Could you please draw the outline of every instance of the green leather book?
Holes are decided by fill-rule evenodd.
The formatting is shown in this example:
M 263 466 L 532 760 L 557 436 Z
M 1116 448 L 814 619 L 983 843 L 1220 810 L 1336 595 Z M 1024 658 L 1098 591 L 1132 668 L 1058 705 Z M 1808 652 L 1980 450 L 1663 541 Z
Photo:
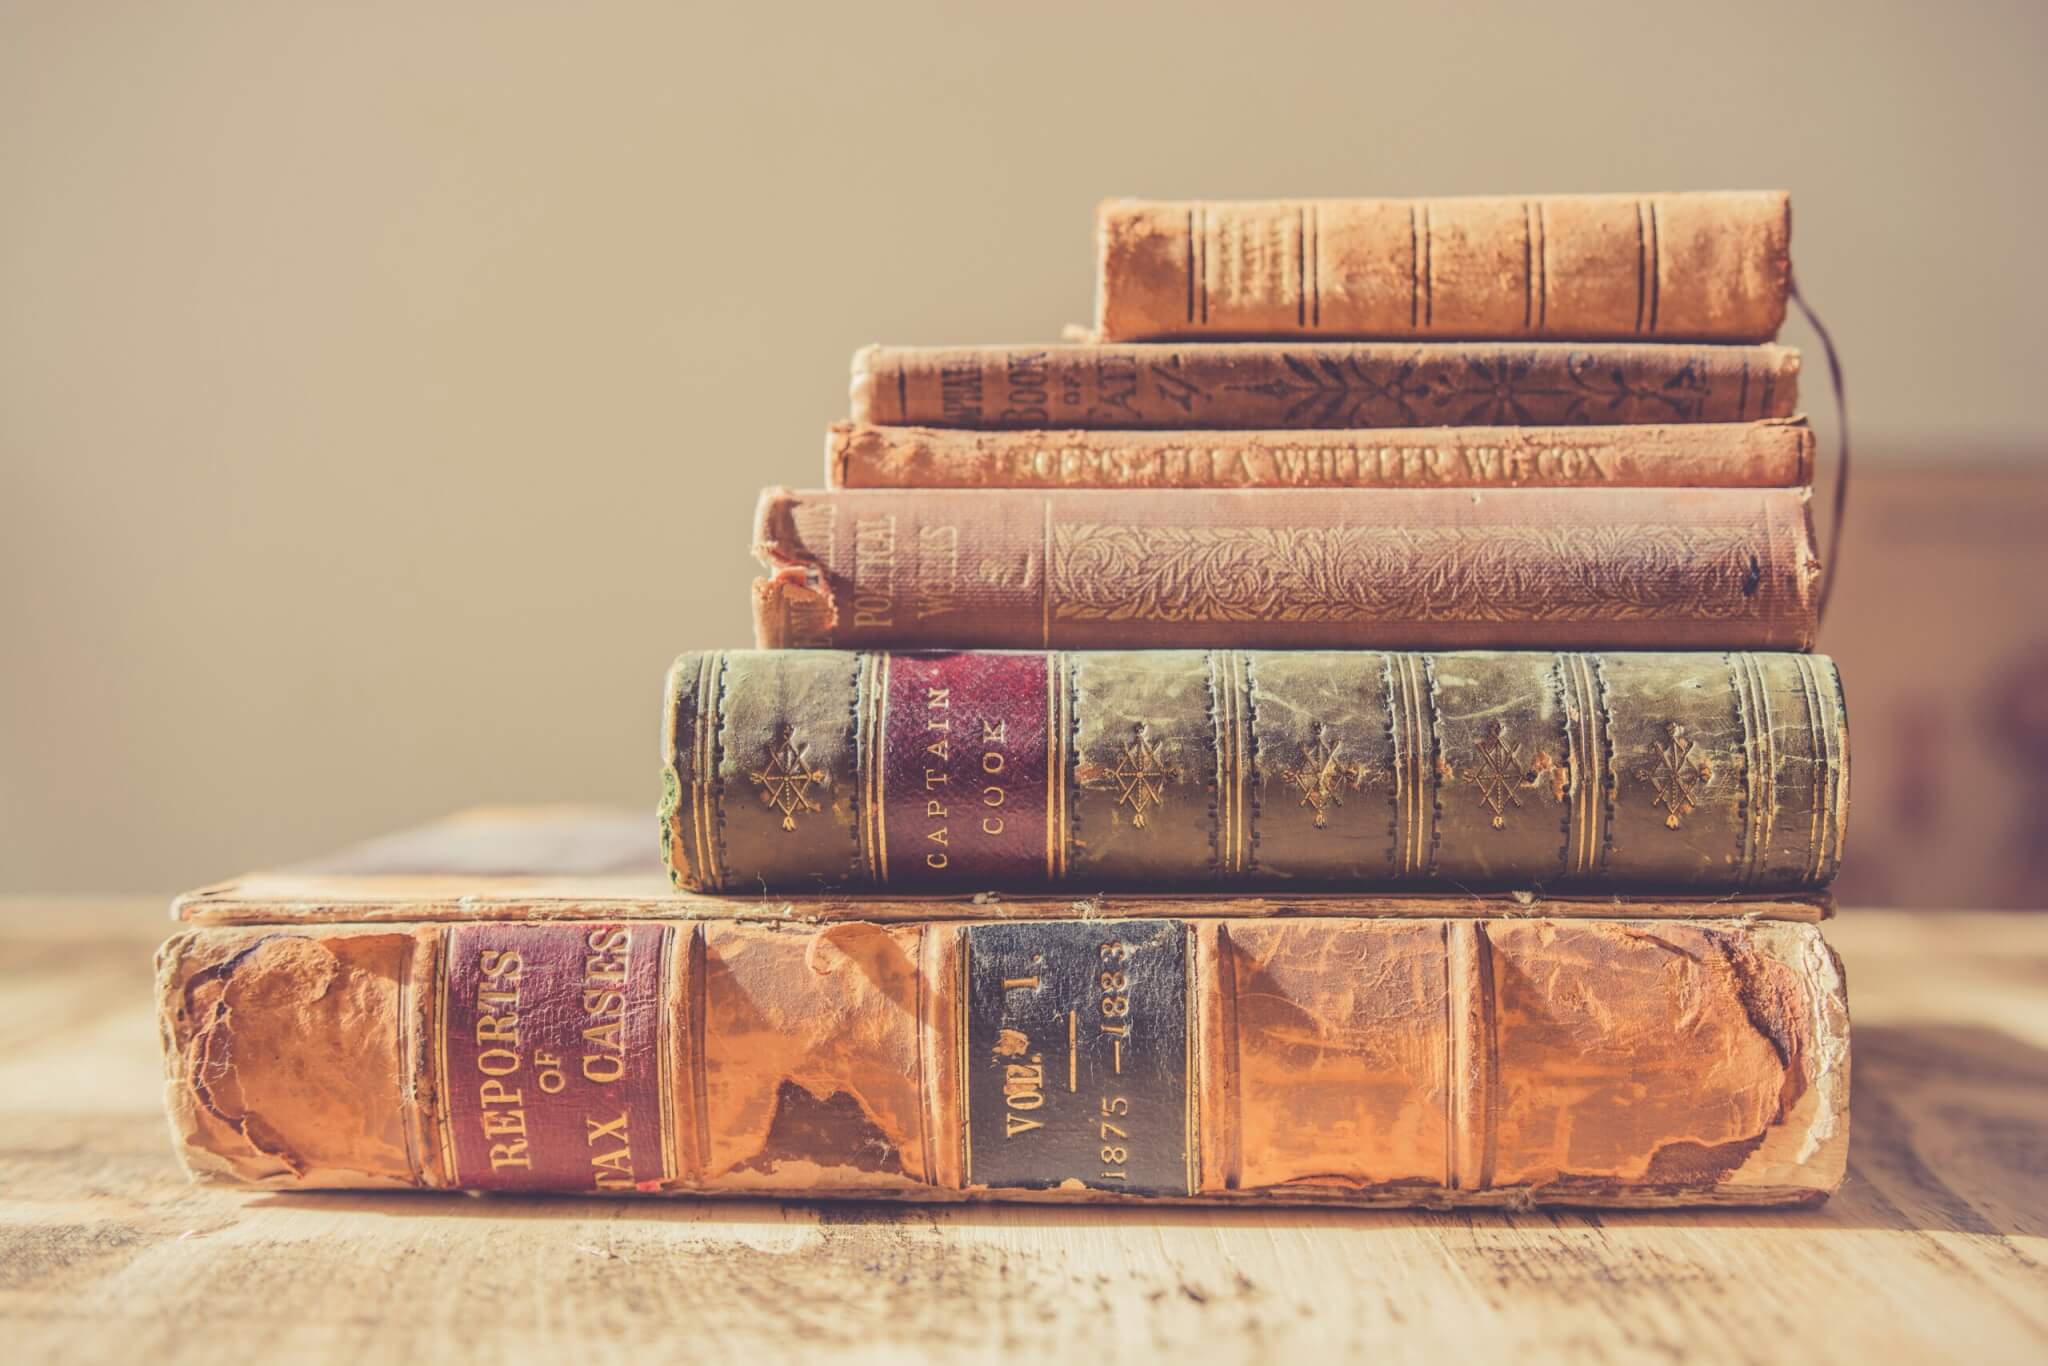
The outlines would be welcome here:
M 1042 888 L 1177 890 L 1241 887 L 1464 889 L 1648 889 L 1720 893 L 1823 886 L 1837 871 L 1847 816 L 1847 745 L 1840 677 L 1827 657 L 1788 653 L 1309 652 L 1169 651 L 874 653 L 745 650 L 683 654 L 667 679 L 662 842 L 674 882 L 690 890 L 773 891 L 886 888 L 903 893 Z

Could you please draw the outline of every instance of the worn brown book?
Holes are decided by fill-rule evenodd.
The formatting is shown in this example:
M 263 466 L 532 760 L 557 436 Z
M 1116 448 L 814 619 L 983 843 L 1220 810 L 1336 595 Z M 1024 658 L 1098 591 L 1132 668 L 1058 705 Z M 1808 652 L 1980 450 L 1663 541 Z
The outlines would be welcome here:
M 1096 488 L 1725 487 L 1806 485 L 1812 479 L 1814 436 L 1801 420 L 1775 420 L 1756 423 L 1589 427 L 1475 427 L 1326 431 L 973 430 L 835 423 L 826 434 L 826 483 L 832 488 Z
M 1288 200 L 1239 203 L 1108 201 L 1099 208 L 1097 332 L 1106 341 L 1214 336 L 1265 337 L 1295 336 L 1613 339 L 1651 337 L 1740 342 L 1769 341 L 1784 321 L 1789 289 L 1790 202 L 1783 191 L 1364 200 Z
M 663 723 L 662 846 L 678 886 L 740 893 L 853 888 L 919 892 L 1071 886 L 1172 890 L 1242 886 L 1613 888 L 1698 892 L 1813 888 L 1834 877 L 1847 827 L 1849 759 L 1841 681 L 1827 658 L 1797 654 L 1475 652 L 1435 654 L 1149 650 L 1060 653 L 955 652 L 899 655 L 812 651 L 722 651 L 685 653 L 670 671 Z
M 1342 342 L 1314 338 L 1287 344 L 1264 343 L 864 348 L 853 357 L 850 416 L 858 423 L 999 429 L 1078 428 L 1262 429 L 1730 422 L 1789 417 L 1797 410 L 1798 351 L 1776 345 Z
M 195 1176 L 286 1189 L 415 1187 L 661 1195 L 1520 1206 L 1815 1203 L 1840 1184 L 1847 1145 L 1848 1030 L 1840 968 L 1813 924 L 1772 918 L 1767 905 L 1739 917 L 1677 922 L 1657 904 L 1351 898 L 1348 915 L 1247 915 L 1234 899 L 1145 898 L 1104 917 L 1018 920 L 967 899 L 879 902 L 894 916 L 825 924 L 804 903 L 621 894 L 617 877 L 551 871 L 532 849 L 576 850 L 547 822 L 525 823 L 536 844 L 507 839 L 523 877 L 482 874 L 473 825 L 437 871 L 432 836 L 399 842 L 390 874 L 358 855 L 344 873 L 271 875 L 215 887 L 178 903 L 186 923 L 157 955 L 168 1111 L 177 1148 Z
M 1320 490 L 766 490 L 757 513 L 755 553 L 771 573 L 754 588 L 756 643 L 769 647 L 912 648 L 1079 648 L 1164 647 L 1323 648 L 1808 649 L 1813 636 L 1819 568 L 1804 489 L 1404 489 Z

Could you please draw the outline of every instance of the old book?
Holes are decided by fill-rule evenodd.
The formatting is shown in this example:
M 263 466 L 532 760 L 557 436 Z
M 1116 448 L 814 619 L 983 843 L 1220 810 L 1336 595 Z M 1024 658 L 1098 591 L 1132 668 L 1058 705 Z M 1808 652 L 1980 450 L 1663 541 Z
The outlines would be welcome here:
M 773 647 L 922 647 L 1571 648 L 1808 648 L 1815 625 L 1819 566 L 1804 489 L 1338 489 L 765 491 L 757 513 L 756 554 L 772 573 L 755 584 L 756 643 Z
M 764 897 L 757 888 L 728 895 L 677 890 L 648 834 L 645 811 L 567 806 L 485 806 L 287 868 L 252 873 L 183 895 L 174 904 L 174 918 L 194 927 L 510 920 L 764 919 L 771 921 L 906 923 L 930 919 L 939 903 L 953 919 L 1027 920 L 1134 917 L 1159 910 L 1159 898 L 1139 891 L 1061 889 L 1016 893 L 988 891 L 937 902 L 931 893 L 807 893 L 801 901 Z M 1554 919 L 1613 917 L 1624 904 L 1615 899 L 1457 888 L 1374 895 L 1371 912 L 1381 918 L 1452 919 L 1538 914 Z M 1659 890 L 1653 898 L 1625 902 L 1629 920 L 1733 918 L 1818 924 L 1832 913 L 1829 895 L 1818 891 L 1675 893 Z M 1193 893 L 1172 898 L 1180 913 L 1248 918 L 1337 918 L 1359 914 L 1356 894 L 1271 887 L 1227 894 Z
M 592 1193 L 1469 1205 L 1804 1204 L 1840 1183 L 1847 1138 L 1847 1026 L 1840 970 L 1814 925 L 1754 916 L 1673 922 L 1656 903 L 1556 902 L 1503 919 L 1475 898 L 1438 900 L 1457 915 L 1416 915 L 1416 902 L 1350 898 L 1347 916 L 1242 916 L 1235 900 L 1150 898 L 1109 919 L 1010 920 L 969 900 L 883 903 L 908 920 L 819 923 L 804 904 L 732 898 L 718 916 L 705 898 L 619 895 L 614 880 L 521 865 L 538 891 L 508 891 L 519 880 L 458 873 L 475 849 L 431 872 L 431 839 L 409 841 L 400 873 L 298 874 L 226 884 L 179 903 L 189 921 L 158 953 L 158 995 L 171 1129 L 195 1176 L 285 1189 L 411 1187 Z M 471 905 L 465 886 L 502 894 Z
M 989 430 L 836 424 L 827 431 L 826 482 L 832 488 L 1120 488 L 1701 487 L 1798 486 L 1812 482 L 1814 437 L 1802 421 L 1782 419 L 1750 423 L 1590 427 L 1447 427 L 1400 430 L 1268 431 Z
M 1790 203 L 1785 192 L 1768 191 L 1400 200 L 1293 200 L 1237 203 L 1108 201 L 1099 208 L 1097 332 L 1106 341 L 1212 336 L 1267 337 L 1298 336 L 1613 339 L 1655 337 L 1737 342 L 1769 341 L 1783 323 L 1789 291 Z
M 1774 345 L 1342 342 L 1317 338 L 1288 343 L 863 348 L 853 358 L 851 417 L 861 423 L 1002 429 L 1081 428 L 1259 429 L 1727 422 L 1789 417 L 1797 410 L 1798 351 Z
M 1827 658 L 1796 654 L 1348 653 L 1213 650 L 1050 653 L 701 652 L 681 655 L 669 675 L 663 731 L 662 847 L 678 886 L 747 892 L 870 887 L 916 892 L 1059 886 L 1177 889 L 1224 886 L 1628 887 L 1705 892 L 1819 887 L 1835 875 L 1847 824 L 1848 750 L 1840 678 Z

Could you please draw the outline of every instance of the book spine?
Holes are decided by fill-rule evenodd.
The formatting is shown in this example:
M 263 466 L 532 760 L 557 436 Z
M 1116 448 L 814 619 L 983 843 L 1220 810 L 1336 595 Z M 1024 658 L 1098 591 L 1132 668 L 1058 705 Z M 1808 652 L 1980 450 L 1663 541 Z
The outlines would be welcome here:
M 1113 430 L 997 431 L 836 424 L 827 431 L 826 472 L 828 487 L 1201 489 L 1206 488 L 1616 487 L 1757 487 L 1802 485 L 1811 482 L 1814 436 L 1802 422 L 1607 427 L 1495 427 L 1421 428 L 1400 432 L 1117 431 Z
M 1815 628 L 1818 569 L 1805 489 L 1408 489 L 1388 490 L 907 490 L 765 491 L 758 511 L 755 551 L 771 575 L 755 582 L 756 642 L 766 647 L 1067 648 L 1238 646 L 1249 648 L 1808 648 Z
M 1154 920 L 813 926 L 715 921 L 220 929 L 181 932 L 159 952 L 158 983 L 169 1109 L 183 1159 L 196 1176 L 277 1188 L 406 1187 L 585 1194 L 1527 1206 L 1817 1203 L 1840 1184 L 1846 1151 L 1847 1021 L 1839 967 L 1813 926 L 1739 922 Z
M 1237 203 L 1108 201 L 1099 209 L 1097 332 L 1105 342 L 1213 336 L 1257 338 L 1295 336 L 1611 339 L 1660 338 L 1757 343 L 1774 337 L 1784 320 L 1789 288 L 1790 203 L 1783 192 L 1710 193 L 1397 200 L 1297 200 Z
M 674 882 L 693 891 L 888 890 L 910 895 L 1037 887 L 1174 889 L 1269 885 L 1461 889 L 1561 886 L 1729 892 L 1817 888 L 1835 875 L 1847 826 L 1848 758 L 1845 711 L 1836 667 L 1825 656 L 1739 653 L 1384 653 L 1218 650 L 893 654 L 822 651 L 736 651 L 683 654 L 670 671 L 664 722 L 662 842 Z
M 867 424 L 1005 429 L 1080 428 L 1296 429 L 1470 425 L 1594 425 L 1743 421 L 1790 417 L 1797 410 L 1798 351 L 1773 345 L 1347 343 L 1307 339 L 1293 344 L 1252 343 L 940 348 L 867 347 L 852 360 L 851 417 Z

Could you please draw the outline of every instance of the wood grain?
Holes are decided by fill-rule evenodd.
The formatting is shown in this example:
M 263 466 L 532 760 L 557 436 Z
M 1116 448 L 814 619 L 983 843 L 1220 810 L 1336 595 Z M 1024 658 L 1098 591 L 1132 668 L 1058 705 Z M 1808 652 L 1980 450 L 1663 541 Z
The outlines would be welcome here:
M 1392 1362 L 1496 1352 L 1531 1359 L 2040 1360 L 2048 1351 L 2048 1011 L 2048 919 L 1848 912 L 1828 931 L 1846 959 L 1856 1019 L 1854 1134 L 1845 1188 L 1821 1211 L 1517 1215 L 1268 1210 L 910 1209 L 794 1204 L 269 1195 L 187 1185 L 171 1157 L 161 1113 L 148 960 L 168 928 L 160 905 L 136 900 L 0 902 L 0 1308 L 9 1360 L 342 1358 L 624 1361 L 683 1352 L 773 1360 L 832 1352 L 887 1359 L 1136 1348 L 1194 1359 L 1319 1359 L 1335 1350 Z

